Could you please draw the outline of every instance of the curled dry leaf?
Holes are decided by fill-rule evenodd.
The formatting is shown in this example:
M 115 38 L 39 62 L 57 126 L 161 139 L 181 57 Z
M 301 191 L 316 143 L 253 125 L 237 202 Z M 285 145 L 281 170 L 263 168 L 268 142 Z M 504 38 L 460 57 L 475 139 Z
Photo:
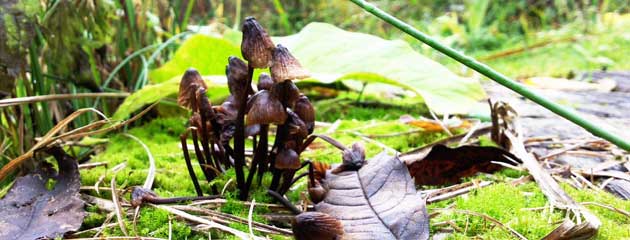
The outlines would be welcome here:
M 327 214 L 318 212 L 306 212 L 298 215 L 292 220 L 292 229 L 296 240 L 330 240 L 341 239 L 344 233 L 342 223 L 335 218 Z
M 57 174 L 50 164 L 43 163 L 42 167 L 33 173 L 17 178 L 12 188 L 0 202 L 0 239 L 29 239 L 52 238 L 60 237 L 67 232 L 79 230 L 85 216 L 84 203 L 79 197 L 80 180 L 77 162 L 63 151 L 60 147 L 54 147 L 47 151 L 56 158 L 60 170 Z M 50 180 L 57 182 L 52 190 L 48 190 L 46 184 Z
M 344 171 L 337 174 L 327 171 L 322 183 L 328 191 L 324 199 L 314 206 L 317 211 L 328 214 L 341 221 L 344 231 L 344 238 L 351 239 L 429 239 L 429 219 L 424 201 L 417 193 L 406 166 L 400 160 L 397 156 L 391 156 L 384 152 L 372 158 L 357 171 Z
M 489 173 L 500 170 L 503 166 L 492 162 L 498 162 L 513 165 L 516 161 L 521 161 L 511 153 L 496 147 L 466 146 L 452 148 L 442 145 L 434 145 L 425 157 L 421 159 L 407 162 L 410 174 L 414 177 L 416 185 L 441 185 L 445 184 L 458 183 L 462 178 L 472 176 L 480 172 Z

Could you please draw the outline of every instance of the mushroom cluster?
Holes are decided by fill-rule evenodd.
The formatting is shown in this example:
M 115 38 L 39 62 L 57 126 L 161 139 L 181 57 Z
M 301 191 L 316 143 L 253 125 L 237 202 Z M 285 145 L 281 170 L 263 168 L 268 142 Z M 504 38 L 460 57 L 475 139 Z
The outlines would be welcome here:
M 281 194 L 286 192 L 292 183 L 296 171 L 305 165 L 300 162 L 300 154 L 311 141 L 305 141 L 314 129 L 315 111 L 308 98 L 300 92 L 294 81 L 308 77 L 308 73 L 286 47 L 274 44 L 264 28 L 252 17 L 247 17 L 242 26 L 243 35 L 241 46 L 242 56 L 247 62 L 233 56 L 229 58 L 226 73 L 230 95 L 221 105 L 212 105 L 206 96 L 207 87 L 199 73 L 193 69 L 187 70 L 180 83 L 178 103 L 192 111 L 187 131 L 181 135 L 181 142 L 189 173 L 199 197 L 203 194 L 193 170 L 186 142 L 188 135 L 192 135 L 194 151 L 208 182 L 231 167 L 235 168 L 237 186 L 240 192 L 239 199 L 246 200 L 255 175 L 257 175 L 259 185 L 265 172 L 273 173 L 273 181 L 268 188 Z M 245 141 L 250 138 L 253 144 L 253 156 L 248 166 L 245 156 Z M 255 91 L 252 82 L 255 68 L 262 69 L 269 69 L 270 75 L 262 72 L 259 76 Z M 270 150 L 268 133 L 275 124 L 275 137 Z M 248 174 L 245 178 L 245 167 L 249 167 Z M 216 194 L 217 190 L 213 187 L 212 192 Z

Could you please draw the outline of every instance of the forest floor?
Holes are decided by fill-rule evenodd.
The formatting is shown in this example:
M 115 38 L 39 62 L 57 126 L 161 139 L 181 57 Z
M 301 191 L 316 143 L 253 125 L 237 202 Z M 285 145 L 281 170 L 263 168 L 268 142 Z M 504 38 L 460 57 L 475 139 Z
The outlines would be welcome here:
M 465 195 L 427 205 L 430 214 L 440 212 L 431 219 L 431 234 L 449 239 L 467 239 L 472 237 L 484 239 L 508 239 L 514 236 L 482 218 L 454 212 L 439 211 L 445 208 L 471 211 L 485 214 L 512 228 L 529 239 L 540 239 L 554 229 L 566 216 L 560 211 L 551 209 L 545 196 L 534 181 L 522 181 L 529 173 L 512 169 L 505 169 L 493 174 L 480 174 L 462 181 L 476 183 L 488 181 L 490 185 L 478 188 Z M 347 145 L 362 140 L 366 145 L 368 159 L 383 150 L 385 146 L 399 152 L 405 152 L 448 137 L 443 130 L 425 130 L 400 121 L 401 116 L 430 116 L 425 107 L 393 101 L 390 105 L 370 104 L 379 98 L 368 96 L 358 102 L 358 94 L 341 92 L 335 97 L 315 101 L 318 123 L 315 132 L 329 135 Z M 581 39 L 577 42 L 563 42 L 490 61 L 488 65 L 526 82 L 529 77 L 539 76 L 568 77 L 598 70 L 607 59 L 615 62 L 615 70 L 630 69 L 628 62 L 624 60 L 630 47 L 630 33 L 626 32 L 603 33 L 596 38 Z M 157 167 L 154 191 L 161 197 L 195 196 L 195 192 L 187 172 L 178 136 L 185 131 L 188 116 L 156 118 L 129 129 L 127 133 L 137 137 L 148 146 L 151 155 L 155 158 Z M 89 162 L 108 164 L 104 166 L 81 170 L 82 193 L 105 199 L 111 199 L 110 191 L 103 189 L 97 192 L 90 186 L 107 187 L 113 175 L 111 169 L 118 164 L 126 163 L 126 167 L 115 175 L 118 188 L 122 189 L 143 184 L 149 165 L 147 152 L 134 140 L 122 134 L 113 134 L 106 138 L 85 140 L 82 144 L 95 146 L 100 151 Z M 136 235 L 160 238 L 187 239 L 230 238 L 232 236 L 213 231 L 211 236 L 159 209 L 152 207 L 142 207 L 135 227 L 130 217 L 124 221 L 128 229 L 134 229 Z M 523 109 L 524 126 L 531 131 L 529 137 L 546 137 L 553 135 L 562 139 L 584 139 L 580 136 L 568 135 L 560 132 L 576 133 L 570 123 L 553 118 L 540 126 L 528 120 L 540 120 L 551 116 L 538 107 L 531 110 L 531 104 L 524 107 L 516 103 L 517 112 Z M 611 239 L 630 238 L 630 218 L 614 211 L 589 204 L 589 209 L 603 222 L 596 239 Z M 544 90 L 561 103 L 601 117 L 622 119 L 617 130 L 622 129 L 627 116 L 618 110 L 629 108 L 612 104 L 592 104 L 575 102 L 581 93 L 562 95 L 566 90 Z M 229 181 L 235 173 L 229 172 L 210 183 L 203 182 L 202 187 L 207 192 L 212 185 L 224 190 L 227 201 L 217 206 L 215 210 L 248 219 L 250 207 L 235 199 L 235 183 Z M 578 202 L 594 202 L 629 211 L 630 203 L 600 189 L 584 187 L 579 189 L 566 182 L 561 182 L 562 188 Z M 317 140 L 304 154 L 301 158 L 328 163 L 338 163 L 342 160 L 339 150 Z M 106 212 L 92 205 L 81 230 L 96 228 L 109 222 Z M 592 99 L 616 99 L 613 103 L 626 106 L 630 95 L 626 92 L 594 92 Z M 252 218 L 255 222 L 269 223 L 271 215 L 276 213 L 271 206 L 262 204 L 254 207 Z M 306 199 L 305 180 L 301 179 L 286 195 L 297 206 Z M 452 117 L 451 121 L 453 134 L 466 132 L 472 126 L 470 121 Z M 273 203 L 264 190 L 255 186 L 250 198 L 258 203 Z M 484 84 L 491 97 L 505 96 L 508 90 L 492 84 Z M 105 236 L 121 236 L 122 232 L 116 225 L 103 229 Z M 248 232 L 250 227 L 244 223 L 229 223 L 230 227 Z M 456 72 L 460 67 L 449 60 L 439 60 Z M 482 144 L 491 144 L 487 135 L 475 140 Z M 96 233 L 88 231 L 77 236 L 88 237 Z M 272 238 L 291 238 L 283 235 L 267 235 Z M 567 144 L 556 144 L 554 149 L 563 149 Z M 528 82 L 535 87 L 552 88 Z M 200 168 L 195 168 L 198 176 L 202 175 Z M 478 57 L 491 53 L 474 53 Z M 589 79 L 580 82 L 598 83 Z M 263 181 L 267 183 L 271 179 L 266 176 Z M 255 235 L 266 235 L 255 230 Z M 539 112 L 543 117 L 533 115 Z

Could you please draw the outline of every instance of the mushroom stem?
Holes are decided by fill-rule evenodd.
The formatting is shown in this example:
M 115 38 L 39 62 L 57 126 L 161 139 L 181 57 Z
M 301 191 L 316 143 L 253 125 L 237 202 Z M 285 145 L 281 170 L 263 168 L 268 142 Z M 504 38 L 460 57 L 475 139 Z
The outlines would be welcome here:
M 218 164 L 218 159 L 214 159 L 214 162 L 211 153 L 211 149 L 213 149 L 213 147 L 210 142 L 209 140 L 209 136 L 206 125 L 207 120 L 204 113 L 200 113 L 202 125 L 201 123 L 201 143 L 203 147 L 203 152 L 206 160 L 205 163 L 209 165 L 212 165 L 217 169 L 221 171 L 223 170 L 219 163 Z M 217 125 L 213 125 L 213 127 L 215 126 Z
M 201 150 L 200 150 L 198 138 L 197 134 L 196 129 L 191 130 L 192 135 L 193 143 L 196 156 L 200 164 L 200 166 L 205 177 L 208 182 L 211 182 L 216 176 L 216 174 L 205 166 L 207 165 Z M 216 186 L 212 186 L 212 192 L 217 194 L 217 190 Z
M 299 179 L 305 176 L 309 176 L 310 185 L 314 186 L 315 185 L 314 170 L 313 164 L 310 160 L 306 160 L 301 164 L 300 168 L 296 169 L 296 172 L 308 165 L 308 172 L 303 173 L 299 175 L 293 179 L 291 185 L 295 184 Z
M 296 172 L 296 170 L 290 169 L 285 169 L 282 175 L 282 185 L 279 190 L 280 195 L 281 194 L 285 194 L 289 189 L 293 182 L 293 178 Z
M 271 171 L 273 175 L 272 181 L 270 185 L 270 190 L 277 190 L 280 183 L 281 175 L 283 171 L 275 167 L 276 161 L 275 159 L 277 154 L 281 151 L 284 146 L 285 139 L 288 134 L 288 124 L 283 124 L 278 127 L 276 137 L 272 151 L 274 150 L 276 151 L 268 156 L 271 162 Z
M 240 104 L 238 109 L 236 121 L 236 127 L 234 137 L 234 162 L 237 184 L 238 189 L 240 190 L 239 197 L 240 200 L 246 200 L 248 196 L 248 190 L 245 184 L 245 178 L 243 170 L 245 163 L 245 157 L 244 153 L 245 149 L 245 133 L 244 118 L 246 110 L 247 95 L 247 91 L 244 91 L 242 95 L 238 96 Z M 248 64 L 247 86 L 251 85 L 254 67 Z
M 199 145 L 199 141 L 197 133 L 197 129 L 196 128 L 191 131 L 195 154 L 198 161 L 201 167 L 205 177 L 209 183 L 212 179 L 209 171 L 203 167 L 203 166 L 207 164 L 205 160 L 205 156 L 203 154 L 200 146 Z
M 210 148 L 212 156 L 213 156 L 215 167 L 220 173 L 225 173 L 225 169 L 221 164 L 222 162 L 225 167 L 229 167 L 226 162 L 224 158 L 225 158 L 224 154 L 221 149 L 221 145 L 220 144 L 216 144 L 214 141 L 210 141 Z M 219 148 L 220 152 L 216 152 L 215 145 Z
M 339 149 L 339 150 L 344 151 L 348 149 L 348 148 L 341 143 L 334 139 L 326 135 L 314 134 L 312 134 L 305 140 L 299 152 L 300 153 L 304 151 L 316 138 L 319 138 L 325 141 Z
M 247 178 L 246 187 L 249 190 L 252 184 L 254 176 L 258 169 L 261 169 L 263 164 L 262 163 L 267 156 L 267 149 L 268 145 L 267 140 L 267 125 L 261 125 L 259 136 L 259 140 L 256 146 L 254 147 L 255 151 L 254 156 L 252 162 L 250 166 L 250 170 Z M 258 171 L 260 182 L 262 179 L 262 175 L 265 172 Z
M 266 172 L 269 164 L 268 158 L 268 131 L 269 125 L 265 124 L 261 125 L 259 140 L 260 155 L 258 159 L 258 184 L 260 185 L 265 172 Z
M 277 200 L 283 205 L 287 208 L 294 214 L 296 215 L 302 213 L 302 211 L 300 210 L 288 200 L 285 198 L 280 194 L 272 190 L 268 190 L 268 194 L 275 198 Z
M 197 178 L 195 173 L 194 172 L 189 155 L 186 141 L 187 137 L 187 132 L 181 134 L 180 137 L 181 144 L 186 164 L 187 168 L 188 171 L 194 186 L 196 192 L 198 196 L 203 196 L 203 193 L 201 189 Z

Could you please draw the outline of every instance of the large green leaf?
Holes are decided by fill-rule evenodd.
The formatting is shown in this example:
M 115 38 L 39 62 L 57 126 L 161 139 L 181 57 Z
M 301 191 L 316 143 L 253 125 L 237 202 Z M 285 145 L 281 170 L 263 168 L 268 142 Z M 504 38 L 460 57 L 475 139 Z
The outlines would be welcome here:
M 371 73 L 369 80 L 374 80 L 375 77 L 395 81 L 402 85 L 411 87 L 424 98 L 427 105 L 433 110 L 439 113 L 465 113 L 473 109 L 477 101 L 486 96 L 477 80 L 460 77 L 451 72 L 447 68 L 415 51 L 408 43 L 400 40 L 387 40 L 371 35 L 345 31 L 329 24 L 321 23 L 311 23 L 297 34 L 285 37 L 275 38 L 274 42 L 284 44 L 314 76 L 323 75 L 339 76 L 340 79 L 352 79 L 361 80 L 363 73 Z
M 127 119 L 132 113 L 137 111 L 147 104 L 151 104 L 169 96 L 174 96 L 178 93 L 181 76 L 176 76 L 171 79 L 164 82 L 145 86 L 128 97 L 124 101 L 113 115 L 112 119 L 118 121 Z M 228 96 L 229 93 L 225 84 L 225 80 L 218 77 L 210 76 L 212 77 L 203 77 L 208 87 L 208 92 L 211 98 L 210 101 L 215 101 L 223 97 Z
M 291 51 L 312 74 L 312 78 L 307 80 L 327 83 L 342 81 L 352 87 L 355 81 L 369 83 L 373 90 L 384 91 L 403 89 L 422 97 L 430 108 L 439 113 L 465 113 L 470 111 L 485 94 L 477 81 L 457 76 L 441 65 L 416 52 L 406 42 L 398 40 L 387 40 L 371 35 L 344 31 L 329 24 L 319 23 L 311 23 L 295 35 L 274 38 L 275 42 L 287 46 Z M 151 71 L 149 75 L 152 83 L 159 84 L 148 86 L 129 97 L 117 111 L 116 116 L 124 118 L 144 105 L 176 93 L 179 79 L 186 69 L 194 67 L 203 75 L 224 75 L 228 56 L 240 56 L 240 50 L 238 46 L 239 33 L 233 33 L 225 40 L 198 34 L 185 41 L 171 60 L 159 68 Z M 225 91 L 210 89 L 208 92 L 211 98 L 225 97 Z
M 233 56 L 241 57 L 240 47 L 226 40 L 199 34 L 192 36 L 184 42 L 176 52 L 172 59 L 158 69 L 152 70 L 149 74 L 150 81 L 154 83 L 160 83 L 171 79 L 176 76 L 181 76 L 187 68 L 193 67 L 197 69 L 201 75 L 224 75 L 228 57 Z

